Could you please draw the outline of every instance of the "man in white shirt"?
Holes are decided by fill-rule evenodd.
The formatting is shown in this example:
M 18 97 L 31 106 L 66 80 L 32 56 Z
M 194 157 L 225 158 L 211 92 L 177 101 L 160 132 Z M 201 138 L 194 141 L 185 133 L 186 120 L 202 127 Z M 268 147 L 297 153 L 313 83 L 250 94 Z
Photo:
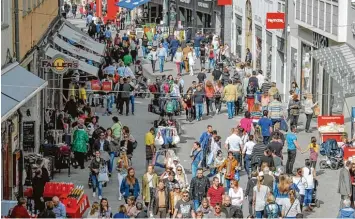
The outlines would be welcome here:
M 261 88 L 263 83 L 265 82 L 265 75 L 264 77 L 263 72 L 264 71 L 260 70 L 258 71 L 258 75 L 256 76 L 258 79 L 259 88 Z
M 237 128 L 233 128 L 233 133 L 226 139 L 225 144 L 225 148 L 229 151 L 233 152 L 234 157 L 235 157 L 238 162 L 239 165 L 241 165 L 241 160 L 242 144 L 242 140 L 238 135 L 238 130 Z

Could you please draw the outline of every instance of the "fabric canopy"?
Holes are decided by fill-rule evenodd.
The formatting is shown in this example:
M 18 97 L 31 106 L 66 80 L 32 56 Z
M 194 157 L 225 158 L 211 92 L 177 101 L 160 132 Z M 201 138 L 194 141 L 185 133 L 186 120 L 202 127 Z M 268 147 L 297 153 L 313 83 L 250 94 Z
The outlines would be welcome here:
M 117 6 L 131 10 L 132 10 L 137 7 L 144 4 L 148 3 L 151 0 L 121 0 L 118 4 L 117 2 Z
M 40 78 L 19 65 L 19 63 L 15 63 L 11 64 L 8 68 L 2 69 L 1 82 L 1 121 L 5 120 L 9 117 L 39 92 L 47 86 L 48 82 Z

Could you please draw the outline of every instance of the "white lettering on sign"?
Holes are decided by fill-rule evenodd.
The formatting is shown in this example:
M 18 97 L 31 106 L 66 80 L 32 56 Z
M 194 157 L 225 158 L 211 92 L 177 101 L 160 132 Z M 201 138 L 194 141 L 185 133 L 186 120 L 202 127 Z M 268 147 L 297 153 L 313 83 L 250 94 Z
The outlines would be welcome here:
M 282 19 L 267 19 L 267 22 L 272 23 L 284 23 L 284 20 Z
M 190 0 L 180 0 L 180 2 L 188 4 L 192 1 Z
M 209 5 L 206 3 L 198 2 L 198 6 L 201 7 L 205 8 L 209 8 Z

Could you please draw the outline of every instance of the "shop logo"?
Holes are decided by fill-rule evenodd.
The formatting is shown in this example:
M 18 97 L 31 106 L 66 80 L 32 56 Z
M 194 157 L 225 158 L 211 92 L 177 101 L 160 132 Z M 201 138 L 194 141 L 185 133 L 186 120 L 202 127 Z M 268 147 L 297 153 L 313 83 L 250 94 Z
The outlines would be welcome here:
M 59 74 L 63 74 L 67 72 L 68 70 L 73 69 L 77 69 L 79 66 L 79 62 L 68 59 L 60 55 L 55 55 L 52 59 L 48 60 L 42 60 L 41 63 L 41 67 L 47 69 L 51 69 L 54 73 Z
M 285 27 L 285 14 L 283 13 L 267 13 L 266 18 L 266 29 L 284 29 Z

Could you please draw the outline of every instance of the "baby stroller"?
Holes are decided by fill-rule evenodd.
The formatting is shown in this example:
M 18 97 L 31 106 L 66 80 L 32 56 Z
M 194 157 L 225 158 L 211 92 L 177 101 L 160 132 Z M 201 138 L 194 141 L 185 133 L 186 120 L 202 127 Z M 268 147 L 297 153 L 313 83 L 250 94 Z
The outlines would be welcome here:
M 55 163 L 55 168 L 60 174 L 62 168 L 63 169 L 68 169 L 68 175 L 70 178 L 70 165 L 74 165 L 72 166 L 76 169 L 78 166 L 78 164 L 76 160 L 71 155 L 71 151 L 70 147 L 65 144 L 59 146 L 58 155 L 56 158 Z
M 340 168 L 344 165 L 343 160 L 343 153 L 342 149 L 338 147 L 337 142 L 335 139 L 328 139 L 327 141 L 321 144 L 320 153 L 321 155 L 326 156 L 326 158 L 320 161 L 319 165 L 321 169 L 324 169 L 329 168 L 333 170 L 336 170 Z

